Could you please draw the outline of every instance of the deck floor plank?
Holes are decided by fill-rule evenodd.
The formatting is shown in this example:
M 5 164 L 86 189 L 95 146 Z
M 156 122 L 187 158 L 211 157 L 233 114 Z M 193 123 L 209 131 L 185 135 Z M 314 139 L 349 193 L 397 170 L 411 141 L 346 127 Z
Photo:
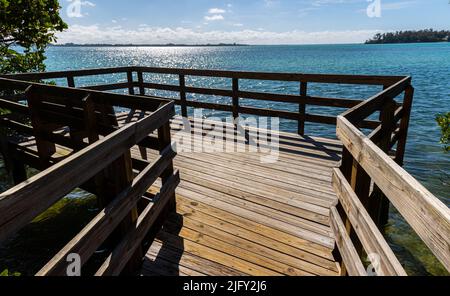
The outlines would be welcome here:
M 170 215 L 147 254 L 142 271 L 144 275 L 339 275 L 339 267 L 333 256 L 334 241 L 329 220 L 331 206 L 336 204 L 337 198 L 331 185 L 331 170 L 338 165 L 342 145 L 334 139 L 304 137 L 294 134 L 279 132 L 280 146 L 278 161 L 274 163 L 261 163 L 262 152 L 238 152 L 220 153 L 199 150 L 201 144 L 178 146 L 179 152 L 173 165 L 180 170 L 181 182 L 177 190 L 177 212 Z M 182 129 L 180 117 L 172 121 L 173 137 Z M 246 147 L 245 137 L 238 137 L 239 147 Z M 198 138 L 205 137 L 195 126 L 192 130 Z M 142 153 L 135 148 L 132 152 L 133 157 L 140 158 Z M 151 159 L 156 156 L 156 152 L 147 150 L 147 157 Z M 161 185 L 157 182 L 150 192 L 155 194 Z M 208 135 L 220 135 L 216 130 L 211 130 Z M 214 123 L 217 127 L 224 128 L 224 124 Z M 198 150 L 189 151 L 184 148 L 194 148 Z

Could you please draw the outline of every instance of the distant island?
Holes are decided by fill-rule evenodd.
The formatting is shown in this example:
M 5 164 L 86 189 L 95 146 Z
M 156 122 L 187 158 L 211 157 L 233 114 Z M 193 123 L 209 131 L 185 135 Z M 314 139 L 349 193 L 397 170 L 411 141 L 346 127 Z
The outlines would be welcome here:
M 231 44 L 227 43 L 209 44 L 176 44 L 172 43 L 164 44 L 103 44 L 105 43 L 97 44 L 83 44 L 69 43 L 66 43 L 62 44 L 52 44 L 49 46 L 60 47 L 196 47 L 219 46 L 248 46 L 244 44 L 231 43 Z
M 381 33 L 376 34 L 373 38 L 366 41 L 365 44 L 377 44 L 400 43 L 414 43 L 437 42 L 449 42 L 450 31 L 440 30 L 442 31 L 436 31 L 432 29 L 427 29 L 425 30 L 420 30 L 416 31 L 412 30 L 391 32 L 380 34 Z

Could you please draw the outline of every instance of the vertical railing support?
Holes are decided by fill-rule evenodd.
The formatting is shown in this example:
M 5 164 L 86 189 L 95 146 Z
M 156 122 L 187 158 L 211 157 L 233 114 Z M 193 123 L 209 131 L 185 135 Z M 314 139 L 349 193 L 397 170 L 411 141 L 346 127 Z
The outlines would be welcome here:
M 181 74 L 179 76 L 180 95 L 180 99 L 181 111 L 182 117 L 187 118 L 188 116 L 187 110 L 186 93 L 185 86 L 186 88 L 185 75 Z
M 410 85 L 408 85 L 405 90 L 403 105 L 403 116 L 400 123 L 399 136 L 396 153 L 395 161 L 401 166 L 403 166 L 405 150 L 406 150 L 406 144 L 411 113 L 412 105 L 414 94 L 414 88 Z
M 167 121 L 162 127 L 158 129 L 159 148 L 159 152 L 162 153 L 164 149 L 168 146 L 172 144 L 171 141 L 171 134 L 170 121 Z M 172 160 L 164 171 L 161 176 L 162 182 L 162 186 L 168 181 L 173 174 L 174 172 L 173 162 Z M 176 203 L 175 194 L 171 197 L 171 201 L 168 204 L 168 211 L 175 211 L 176 209 Z
M 30 86 L 25 92 L 25 96 L 27 99 L 31 117 L 31 121 L 33 128 L 39 158 L 42 168 L 46 168 L 50 165 L 50 161 L 51 157 L 56 151 L 56 145 L 51 142 L 46 140 L 43 136 L 47 130 L 45 123 L 42 119 L 43 116 L 40 113 L 42 103 L 39 97 L 37 97 L 33 91 L 33 86 Z
M 129 93 L 130 95 L 134 95 L 135 94 L 134 87 L 133 75 L 133 71 L 130 70 L 128 71 L 127 72 L 128 87 Z
M 145 96 L 145 89 L 144 84 L 143 73 L 142 71 L 138 71 L 137 73 L 138 77 L 139 91 L 139 92 L 141 96 Z
M 395 99 L 389 98 L 382 107 L 382 109 L 380 112 L 381 130 L 381 134 L 379 147 L 387 154 L 389 155 L 390 145 L 392 137 L 393 130 L 395 130 L 394 118 L 395 114 L 396 106 Z M 370 201 L 371 203 L 369 206 L 369 212 L 375 222 L 381 230 L 387 224 L 389 216 L 389 210 L 390 204 L 389 200 L 375 184 Z
M 75 87 L 74 77 L 72 75 L 68 75 L 67 78 L 67 83 L 68 87 L 73 87 L 71 88 Z
M 303 136 L 305 132 L 305 124 L 306 108 L 306 104 L 304 103 L 300 103 L 299 106 L 299 111 L 298 130 L 298 134 Z M 307 82 L 301 82 L 300 85 L 300 96 L 306 98 L 307 94 Z
M 232 106 L 233 118 L 236 120 L 239 116 L 239 82 L 238 78 L 232 78 Z

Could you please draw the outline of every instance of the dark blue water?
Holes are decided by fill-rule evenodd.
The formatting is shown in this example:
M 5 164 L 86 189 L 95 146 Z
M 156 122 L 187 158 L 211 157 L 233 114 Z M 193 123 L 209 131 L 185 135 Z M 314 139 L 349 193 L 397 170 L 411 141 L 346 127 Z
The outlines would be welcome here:
M 105 48 L 53 47 L 48 50 L 47 71 L 137 65 L 147 66 L 280 72 L 387 75 L 411 75 L 416 90 L 405 161 L 405 168 L 446 204 L 450 206 L 450 154 L 444 154 L 439 142 L 440 132 L 435 120 L 435 114 L 450 111 L 450 43 L 429 44 L 363 45 L 318 45 L 296 46 L 259 46 L 239 47 L 151 48 L 117 47 Z M 442 268 L 436 266 L 435 262 L 394 209 L 391 214 L 391 222 L 387 232 L 389 241 L 394 245 L 406 245 L 402 248 L 397 247 L 398 255 L 411 264 L 407 267 L 414 272 L 425 274 L 442 272 Z M 309 88 L 309 94 L 334 97 L 367 98 L 379 91 L 380 87 L 322 85 L 313 83 Z M 298 83 L 260 82 L 242 81 L 241 88 L 280 93 L 298 93 Z M 197 78 L 186 83 L 198 86 L 230 88 L 230 80 L 224 79 Z M 124 75 L 111 75 L 77 79 L 77 85 L 85 85 L 125 80 Z M 248 101 L 243 104 L 295 111 L 297 107 L 284 104 Z M 334 136 L 333 128 L 309 124 L 306 128 L 306 133 Z M 177 77 L 150 75 L 145 78 L 162 83 L 177 83 Z M 217 97 L 211 98 L 193 95 L 192 99 L 207 100 L 222 103 L 228 103 L 230 99 Z M 283 120 L 281 128 L 290 131 L 296 131 L 296 123 Z M 316 108 L 308 111 L 325 114 L 331 110 Z M 153 91 L 155 95 L 173 96 L 173 93 Z M 424 267 L 418 267 L 417 261 L 423 263 Z M 331 113 L 338 114 L 340 110 L 335 110 Z

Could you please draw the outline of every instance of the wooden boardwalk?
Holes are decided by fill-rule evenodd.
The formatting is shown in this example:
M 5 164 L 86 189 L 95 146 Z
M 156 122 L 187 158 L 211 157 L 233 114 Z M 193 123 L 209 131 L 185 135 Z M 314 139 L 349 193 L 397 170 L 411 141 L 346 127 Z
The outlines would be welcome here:
M 340 158 L 341 145 L 337 140 L 303 137 L 295 134 L 281 133 L 279 137 L 280 149 L 278 162 L 266 164 L 260 162 L 261 153 L 255 152 L 232 153 L 180 152 L 175 159 L 174 165 L 180 172 L 181 182 L 176 191 L 177 211 L 171 215 L 147 252 L 142 271 L 142 275 L 339 275 L 339 270 L 332 254 L 334 239 L 329 223 L 330 206 L 337 204 L 337 198 L 332 188 L 331 181 L 332 168 L 337 166 Z M 172 138 L 181 127 L 179 118 L 172 121 Z M 133 151 L 133 157 L 140 158 L 142 154 L 137 149 Z M 239 142 L 245 141 L 241 135 Z
M 77 187 L 97 195 L 100 212 L 40 270 L 36 275 L 66 275 L 67 256 L 76 253 L 80 255 L 82 266 L 96 264 L 96 275 L 205 275 L 369 275 L 360 254 L 376 254 L 368 258 L 377 275 L 406 275 L 404 268 L 382 233 L 387 221 L 390 207 L 394 207 L 446 269 L 450 271 L 450 209 L 402 168 L 414 93 L 410 76 L 381 76 L 243 72 L 230 71 L 136 67 L 124 67 L 45 73 L 28 73 L 0 77 L 0 107 L 11 111 L 0 118 L 0 126 L 7 131 L 1 139 L 0 149 L 16 186 L 0 194 L 0 242 L 11 236 Z M 183 126 L 174 105 L 179 105 L 182 117 L 197 108 L 226 112 L 234 118 L 250 115 L 286 119 L 298 123 L 296 134 L 280 133 L 279 139 L 273 131 L 251 128 L 238 130 L 239 137 L 231 142 L 232 152 L 219 140 L 230 133 L 230 127 L 217 122 L 206 122 L 201 130 L 195 123 L 188 134 L 193 143 L 178 140 Z M 344 84 L 379 86 L 381 91 L 368 98 L 356 90 L 351 99 L 311 96 L 308 87 L 312 83 L 339 85 Z M 242 80 L 293 82 L 299 83 L 298 93 L 285 94 L 250 91 L 239 86 Z M 123 74 L 127 82 L 77 87 L 80 76 Z M 337 140 L 318 138 L 305 132 L 305 124 L 336 126 Z M 187 82 L 190 77 L 222 78 L 230 82 L 225 89 L 206 88 Z M 289 111 L 259 108 L 240 102 L 247 99 L 277 102 L 289 105 Z M 160 84 L 148 77 L 147 73 L 178 76 L 178 84 Z M 189 94 L 228 97 L 231 104 L 199 101 Z M 172 100 L 147 95 L 155 89 L 177 93 L 179 97 Z M 42 84 L 25 80 L 66 79 L 67 87 Z M 307 106 L 339 108 L 339 113 L 314 113 Z M 106 247 L 108 253 L 102 264 L 93 261 L 92 254 Z M 38 169 L 40 173 L 30 178 L 26 174 L 26 165 Z M 171 147 L 174 140 L 178 143 L 178 157 Z M 109 93 L 110 90 L 126 90 L 128 94 Z M 265 141 L 265 134 L 275 135 L 272 141 Z M 126 114 L 116 114 L 117 110 L 132 111 Z

